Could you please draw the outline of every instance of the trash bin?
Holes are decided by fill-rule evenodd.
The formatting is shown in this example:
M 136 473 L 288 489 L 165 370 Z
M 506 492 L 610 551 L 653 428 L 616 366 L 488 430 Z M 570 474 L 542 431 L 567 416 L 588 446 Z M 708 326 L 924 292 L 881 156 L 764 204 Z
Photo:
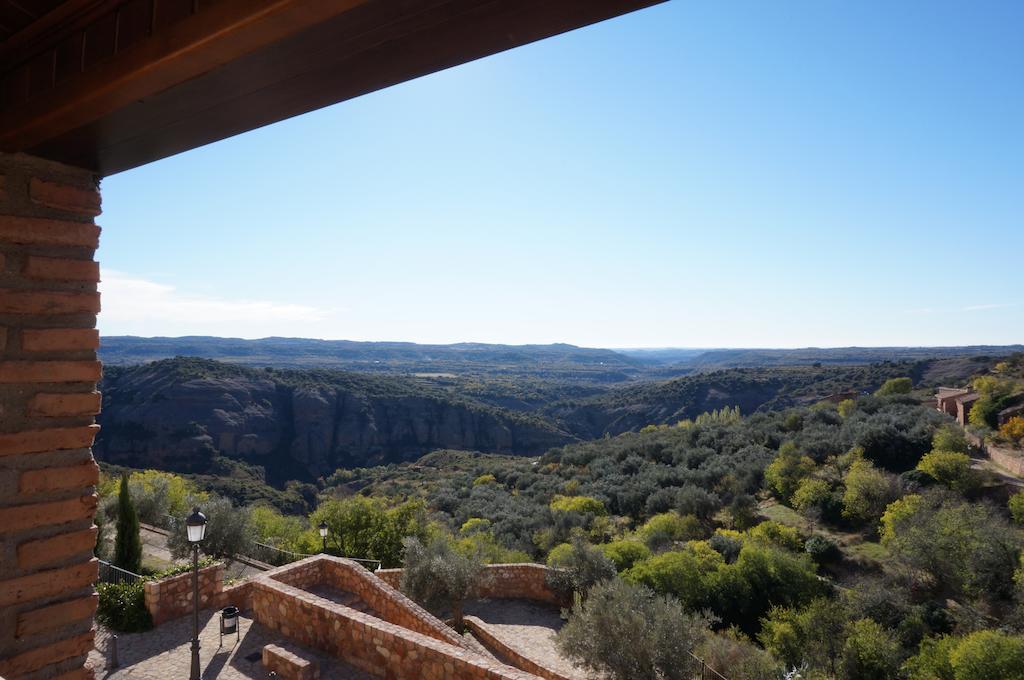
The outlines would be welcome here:
M 227 606 L 221 610 L 220 631 L 222 644 L 224 635 L 236 634 L 236 639 L 240 639 L 239 622 L 239 609 L 234 606 Z

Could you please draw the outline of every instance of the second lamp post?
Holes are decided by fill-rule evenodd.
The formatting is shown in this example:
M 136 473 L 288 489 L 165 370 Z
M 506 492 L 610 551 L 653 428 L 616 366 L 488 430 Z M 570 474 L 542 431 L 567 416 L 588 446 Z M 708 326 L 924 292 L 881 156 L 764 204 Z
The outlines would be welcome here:
M 327 552 L 327 544 L 328 526 L 325 521 L 321 521 L 318 527 L 319 533 L 322 540 L 322 552 L 325 553 Z

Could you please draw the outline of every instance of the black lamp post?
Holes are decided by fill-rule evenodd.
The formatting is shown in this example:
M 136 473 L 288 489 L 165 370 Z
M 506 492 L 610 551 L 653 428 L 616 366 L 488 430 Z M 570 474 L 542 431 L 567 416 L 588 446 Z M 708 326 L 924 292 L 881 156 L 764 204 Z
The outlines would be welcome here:
M 326 554 L 327 548 L 327 544 L 328 526 L 326 522 L 322 520 L 318 526 L 319 533 L 322 539 L 322 552 Z
M 196 506 L 186 521 L 187 537 L 193 548 L 193 638 L 191 646 L 191 669 L 190 680 L 201 680 L 199 650 L 199 638 L 198 613 L 199 609 L 198 576 L 199 568 L 198 563 L 199 543 L 204 539 L 207 521 L 206 517 Z

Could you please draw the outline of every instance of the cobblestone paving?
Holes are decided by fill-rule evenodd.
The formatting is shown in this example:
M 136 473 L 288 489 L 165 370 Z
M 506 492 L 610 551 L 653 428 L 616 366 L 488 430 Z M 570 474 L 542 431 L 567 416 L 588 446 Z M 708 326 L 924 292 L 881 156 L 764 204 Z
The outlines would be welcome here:
M 514 600 L 495 599 L 475 601 L 465 605 L 465 613 L 480 618 L 495 637 L 533 661 L 566 677 L 587 680 L 594 678 L 593 674 L 575 666 L 558 651 L 554 641 L 555 634 L 563 625 L 558 608 L 526 600 Z
M 88 664 L 94 669 L 97 679 L 172 680 L 188 678 L 190 670 L 192 621 L 189 616 L 165 624 L 148 632 L 139 634 L 122 634 L 118 635 L 119 668 L 108 670 L 106 649 L 91 651 Z M 262 647 L 269 643 L 285 644 L 296 649 L 295 644 L 282 640 L 280 635 L 244 617 L 240 618 L 240 642 L 233 636 L 224 636 L 223 647 L 219 647 L 219 613 L 200 612 L 200 656 L 204 680 L 264 680 L 269 677 L 262 664 Z M 323 680 L 370 680 L 374 677 L 336 659 L 304 650 L 310 656 L 318 659 Z M 98 642 L 107 638 L 106 631 L 100 631 L 97 636 Z

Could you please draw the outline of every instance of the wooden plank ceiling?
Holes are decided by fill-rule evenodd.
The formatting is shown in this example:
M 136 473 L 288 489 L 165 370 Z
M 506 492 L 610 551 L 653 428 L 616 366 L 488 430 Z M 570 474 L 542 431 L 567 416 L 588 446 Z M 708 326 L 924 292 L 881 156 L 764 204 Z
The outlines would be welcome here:
M 20 151 L 111 174 L 416 77 L 645 7 L 664 0 L 64 0 L 0 0 L 0 151 Z

